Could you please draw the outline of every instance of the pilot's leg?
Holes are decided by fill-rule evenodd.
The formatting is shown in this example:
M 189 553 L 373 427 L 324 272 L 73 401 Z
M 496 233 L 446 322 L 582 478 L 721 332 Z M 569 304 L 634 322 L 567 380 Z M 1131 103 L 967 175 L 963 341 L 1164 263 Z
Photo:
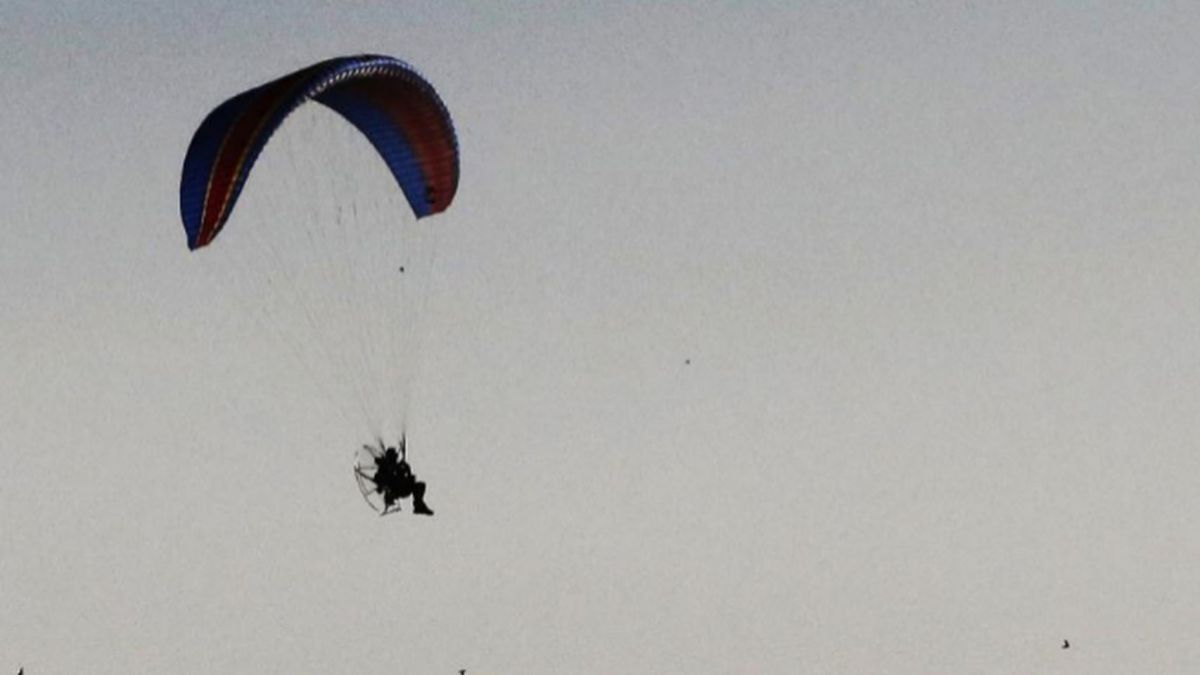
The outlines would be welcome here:
M 433 512 L 424 501 L 424 497 L 426 486 L 424 482 L 417 481 L 413 488 L 413 508 L 415 513 L 425 515 L 433 515 Z

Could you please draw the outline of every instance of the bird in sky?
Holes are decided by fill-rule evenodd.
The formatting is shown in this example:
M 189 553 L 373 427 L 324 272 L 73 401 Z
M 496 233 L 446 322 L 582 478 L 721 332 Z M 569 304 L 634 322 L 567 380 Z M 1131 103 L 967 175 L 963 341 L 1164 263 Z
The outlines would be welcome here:
M 1064 638 L 1063 643 L 1061 648 L 1064 649 L 1068 649 L 1070 648 L 1070 644 L 1068 640 Z

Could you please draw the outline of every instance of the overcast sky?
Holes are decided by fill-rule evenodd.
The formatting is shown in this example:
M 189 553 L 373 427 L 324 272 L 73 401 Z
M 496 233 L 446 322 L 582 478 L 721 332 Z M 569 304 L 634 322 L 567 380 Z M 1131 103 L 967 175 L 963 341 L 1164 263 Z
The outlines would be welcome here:
M 1200 671 L 1200 565 L 1200 413 L 1200 7 L 1192 3 L 625 3 L 71 2 L 0 0 L 0 500 L 0 672 L 55 673 L 663 673 L 1191 673 Z M 349 423 L 254 314 L 253 303 L 187 250 L 178 213 L 179 167 L 195 126 L 223 98 L 323 58 L 364 52 L 392 54 L 415 64 L 438 88 L 459 130 L 463 181 L 441 231 L 410 424 L 435 518 L 375 517 L 359 496 L 347 467 L 368 432 Z M 270 146 L 230 227 L 265 220 L 288 200 L 287 162 Z M 328 141 L 329 118 L 280 137 L 280 147 L 303 153 L 306 128 Z

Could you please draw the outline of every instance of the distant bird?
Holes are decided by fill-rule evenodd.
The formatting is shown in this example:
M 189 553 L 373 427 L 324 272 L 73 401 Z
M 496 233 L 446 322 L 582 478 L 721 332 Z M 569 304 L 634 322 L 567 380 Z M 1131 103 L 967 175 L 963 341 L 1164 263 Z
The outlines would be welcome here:
M 1068 649 L 1070 648 L 1070 644 L 1068 640 L 1064 638 L 1063 643 L 1061 648 L 1064 649 Z
M 466 671 L 465 669 L 460 669 L 459 671 L 459 675 L 465 675 Z
M 690 359 L 685 359 L 685 365 L 690 365 L 691 363 L 691 359 L 689 358 Z

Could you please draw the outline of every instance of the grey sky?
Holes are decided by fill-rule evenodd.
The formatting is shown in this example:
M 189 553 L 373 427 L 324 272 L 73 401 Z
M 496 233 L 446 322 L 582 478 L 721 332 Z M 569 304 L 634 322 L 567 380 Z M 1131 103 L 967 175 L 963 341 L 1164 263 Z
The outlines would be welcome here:
M 6 230 L 0 270 L 0 667 L 39 673 L 213 672 L 494 673 L 1188 673 L 1200 670 L 1197 493 L 1200 201 L 1200 9 L 1190 3 L 603 3 L 176 3 L 1 2 L 0 14 L 0 217 Z M 325 57 L 358 52 L 390 53 L 412 62 L 437 85 L 458 126 L 464 176 L 440 245 L 415 415 L 435 519 L 372 518 L 346 470 L 362 431 L 345 424 L 237 303 L 211 290 L 185 245 L 177 210 L 178 169 L 201 116 L 228 95 Z

